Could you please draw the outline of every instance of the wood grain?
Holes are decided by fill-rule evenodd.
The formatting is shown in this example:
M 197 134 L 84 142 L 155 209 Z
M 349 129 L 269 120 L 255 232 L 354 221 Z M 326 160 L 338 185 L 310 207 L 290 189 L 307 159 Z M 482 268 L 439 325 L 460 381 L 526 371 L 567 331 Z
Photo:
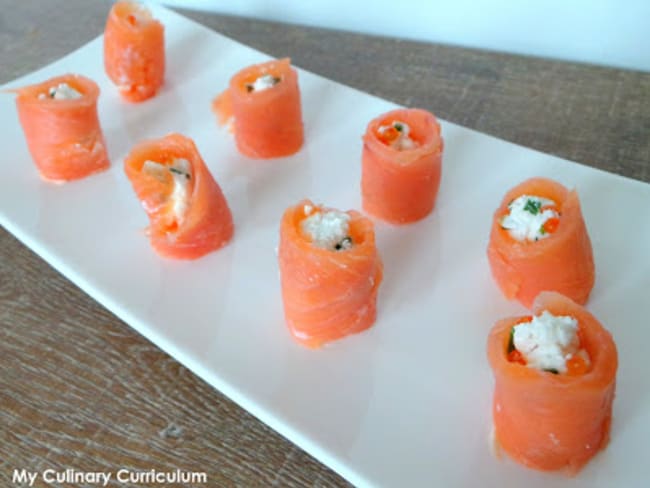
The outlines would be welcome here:
M 650 181 L 650 74 L 463 48 L 414 42 L 222 16 L 208 16 L 187 11 L 181 13 L 225 35 L 277 57 L 288 56 L 299 66 L 350 86 L 406 106 L 426 108 L 446 120 L 513 142 L 568 159 L 644 181 Z
M 8 486 L 12 468 L 99 470 L 115 471 L 120 468 L 207 471 L 210 486 L 347 486 L 346 482 L 217 392 L 87 296 L 7 232 L 0 229 L 0 486 Z M 527 146 L 641 180 L 650 182 L 650 74 L 596 67 L 265 22 L 187 12 L 190 17 L 237 40 L 276 56 L 290 55 L 298 66 L 399 103 L 431 109 L 442 118 Z M 92 0 L 0 2 L 0 84 L 70 52 L 101 32 L 109 2 Z
M 89 471 L 125 469 L 206 471 L 211 486 L 346 486 L 344 481 L 214 390 L 88 297 L 4 231 L 0 237 L 0 358 L 0 406 L 0 457 L 5 464 L 0 475 L 0 486 L 7 486 L 13 468 L 28 468 L 34 470 L 71 468 Z

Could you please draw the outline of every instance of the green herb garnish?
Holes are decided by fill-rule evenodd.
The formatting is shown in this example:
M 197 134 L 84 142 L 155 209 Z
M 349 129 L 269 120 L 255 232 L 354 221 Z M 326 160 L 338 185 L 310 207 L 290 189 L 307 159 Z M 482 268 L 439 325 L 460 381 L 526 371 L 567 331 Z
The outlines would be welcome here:
M 544 225 L 542 225 L 539 230 L 539 233 L 542 235 L 546 234 L 546 230 L 544 229 Z
M 346 249 L 350 247 L 352 243 L 352 241 L 351 237 L 345 237 L 343 240 L 335 245 L 335 250 L 341 250 Z
M 173 167 L 169 167 L 169 171 L 176 174 L 183 175 L 189 180 L 190 179 L 190 175 L 178 169 Z
M 548 372 L 554 374 L 559 374 L 559 372 L 558 370 L 553 368 L 548 368 L 550 369 L 544 369 L 545 372 Z
M 509 354 L 515 350 L 514 341 L 514 326 L 513 326 L 510 331 L 509 340 L 508 344 L 507 353 Z
M 398 132 L 402 132 L 404 128 L 402 124 L 398 123 L 394 123 L 394 127 Z
M 524 208 L 525 211 L 527 211 L 533 215 L 537 215 L 539 212 L 541 208 L 541 201 L 537 201 L 529 199 L 528 199 Z

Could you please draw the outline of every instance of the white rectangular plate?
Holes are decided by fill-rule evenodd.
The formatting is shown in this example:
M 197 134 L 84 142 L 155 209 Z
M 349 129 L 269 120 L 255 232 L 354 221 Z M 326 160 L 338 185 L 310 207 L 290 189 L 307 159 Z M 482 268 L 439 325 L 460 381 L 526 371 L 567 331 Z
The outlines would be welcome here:
M 373 329 L 314 352 L 294 344 L 283 323 L 276 251 L 280 218 L 284 209 L 305 196 L 341 209 L 360 208 L 359 190 L 361 138 L 368 121 L 395 105 L 304 71 L 299 72 L 306 133 L 306 146 L 293 158 L 255 162 L 238 155 L 231 134 L 216 126 L 209 100 L 226 86 L 232 73 L 269 57 L 215 33 L 164 8 L 155 8 L 155 15 L 165 23 L 168 66 L 166 84 L 157 98 L 138 105 L 123 103 L 103 71 L 102 37 L 54 63 L 7 86 L 18 86 L 66 72 L 79 72 L 97 81 L 102 91 L 98 108 L 112 162 L 110 171 L 58 187 L 41 181 L 28 153 L 10 94 L 0 95 L 1 148 L 0 223 L 111 311 L 234 401 L 357 485 L 400 486 L 555 486 L 607 487 L 629 485 L 649 480 L 650 382 L 647 365 L 650 307 L 650 186 L 523 148 L 443 121 L 445 145 L 443 178 L 435 212 L 420 223 L 396 228 L 377 222 L 377 239 L 386 274 L 379 293 L 378 319 Z M 496 319 L 525 311 L 517 304 L 505 300 L 491 279 L 485 252 L 492 214 L 506 190 L 528 177 L 549 176 L 579 191 L 594 248 L 598 278 L 588 307 L 613 333 L 621 356 L 611 442 L 574 480 L 524 469 L 509 460 L 495 460 L 488 447 L 493 381 L 485 354 L 486 334 Z M 137 141 L 161 136 L 174 130 L 192 137 L 228 199 L 237 227 L 232 244 L 195 262 L 177 262 L 158 258 L 142 231 L 148 222 L 122 170 L 122 159 Z

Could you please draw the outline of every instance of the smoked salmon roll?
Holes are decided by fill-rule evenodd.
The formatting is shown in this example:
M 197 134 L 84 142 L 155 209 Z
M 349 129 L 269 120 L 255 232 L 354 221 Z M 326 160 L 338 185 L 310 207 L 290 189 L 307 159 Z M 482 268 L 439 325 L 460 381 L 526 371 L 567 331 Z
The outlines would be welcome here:
M 586 303 L 595 281 L 595 270 L 591 243 L 583 217 L 577 193 L 552 180 L 538 177 L 527 180 L 508 191 L 494 214 L 487 253 L 493 277 L 507 298 L 516 299 L 529 309 L 535 297 L 542 291 L 556 291 L 581 304 Z
M 304 138 L 300 95 L 297 71 L 291 67 L 289 58 L 285 58 L 247 67 L 233 76 L 227 89 L 213 100 L 212 107 L 221 125 L 231 121 L 238 150 L 244 155 L 251 158 L 266 159 L 292 155 L 302 147 Z
M 373 223 L 356 211 L 344 212 L 316 205 L 307 199 L 286 210 L 281 222 L 279 252 L 279 261 L 283 301 L 286 321 L 290 331 L 296 341 L 310 348 L 317 348 L 326 343 L 369 328 L 376 321 L 376 306 L 377 294 L 383 275 L 383 267 L 376 247 Z
M 43 179 L 55 182 L 62 182 L 83 178 L 91 174 L 107 169 L 110 165 L 105 143 L 97 112 L 97 102 L 100 91 L 98 86 L 94 81 L 80 75 L 66 74 L 39 83 L 14 90 L 17 94 L 16 103 L 19 119 L 25 135 L 29 151 Z
M 232 215 L 221 189 L 207 168 L 192 140 L 180 134 L 170 134 L 160 139 L 144 141 L 136 146 L 125 159 L 124 166 L 127 175 L 150 220 L 148 231 L 152 247 L 162 256 L 177 259 L 195 259 L 220 248 L 231 240 L 234 230 Z
M 393 224 L 404 224 L 419 220 L 427 216 L 433 209 L 441 180 L 443 143 L 440 126 L 433 114 L 421 109 L 399 109 L 381 115 L 369 123 L 363 139 L 361 191 L 363 208 L 367 213 Z
M 106 24 L 104 35 L 104 62 L 105 70 L 110 79 L 116 84 L 122 97 L 129 102 L 140 102 L 155 96 L 164 81 L 165 61 L 164 28 L 160 22 L 153 18 L 150 11 L 139 3 L 128 1 L 117 1 L 110 11 Z
M 488 337 L 487 354 L 495 379 L 493 410 L 495 442 L 516 461 L 534 469 L 549 471 L 564 470 L 570 475 L 574 474 L 608 444 L 618 363 L 616 347 L 611 335 L 590 313 L 567 297 L 555 292 L 543 292 L 536 298 L 533 309 L 534 316 L 507 318 L 496 323 Z

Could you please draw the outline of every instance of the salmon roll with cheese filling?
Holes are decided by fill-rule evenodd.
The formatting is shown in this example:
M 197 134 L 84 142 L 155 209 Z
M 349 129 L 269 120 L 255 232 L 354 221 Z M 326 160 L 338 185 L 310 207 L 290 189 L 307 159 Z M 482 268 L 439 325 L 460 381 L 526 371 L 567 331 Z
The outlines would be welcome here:
M 124 169 L 150 220 L 148 231 L 152 247 L 162 256 L 177 259 L 195 259 L 220 248 L 230 241 L 234 232 L 232 215 L 221 189 L 209 171 L 192 140 L 180 134 L 170 134 L 160 139 L 145 141 L 137 145 L 125 159 Z
M 382 115 L 370 122 L 363 137 L 361 190 L 363 209 L 372 215 L 393 224 L 404 224 L 419 220 L 427 216 L 433 209 L 441 180 L 443 141 L 441 137 L 440 126 L 433 114 L 421 109 L 398 109 Z
M 494 214 L 487 253 L 493 276 L 506 297 L 510 299 L 516 299 L 529 309 L 534 299 L 541 291 L 556 291 L 581 304 L 586 303 L 595 281 L 595 270 L 591 243 L 582 214 L 577 192 L 568 190 L 558 182 L 544 178 L 532 178 L 523 182 L 507 192 L 501 204 Z
M 232 123 L 237 148 L 242 154 L 250 158 L 265 159 L 288 156 L 297 152 L 303 145 L 303 127 L 300 94 L 298 83 L 298 75 L 295 69 L 291 67 L 290 60 L 286 58 L 247 67 L 232 77 L 228 89 L 216 97 L 211 104 L 220 124 Z
M 66 74 L 39 83 L 14 90 L 17 94 L 16 103 L 19 119 L 25 135 L 29 151 L 43 179 L 54 182 L 63 182 L 83 178 L 91 174 L 107 169 L 110 164 L 103 135 L 98 118 L 97 103 L 100 91 L 98 86 L 94 81 L 80 75 Z
M 160 22 L 153 18 L 150 11 L 144 6 L 136 2 L 128 1 L 118 1 L 113 6 L 109 13 L 104 32 L 104 64 L 107 75 L 117 86 L 122 97 L 129 102 L 140 102 L 155 96 L 164 81 L 165 61 L 164 28 Z
M 548 471 L 563 470 L 571 476 L 581 469 L 596 453 L 608 444 L 618 363 L 616 347 L 611 335 L 590 313 L 567 297 L 555 292 L 543 292 L 536 298 L 533 308 L 534 316 L 507 318 L 496 323 L 488 338 L 487 355 L 495 377 L 493 415 L 496 445 L 506 451 L 514 460 L 531 468 Z
M 314 348 L 368 328 L 376 321 L 376 300 L 383 273 L 382 263 L 375 243 L 374 227 L 371 221 L 355 211 L 344 212 L 316 205 L 307 199 L 284 211 L 280 229 L 279 260 L 282 292 L 286 322 L 295 340 L 305 346 Z

